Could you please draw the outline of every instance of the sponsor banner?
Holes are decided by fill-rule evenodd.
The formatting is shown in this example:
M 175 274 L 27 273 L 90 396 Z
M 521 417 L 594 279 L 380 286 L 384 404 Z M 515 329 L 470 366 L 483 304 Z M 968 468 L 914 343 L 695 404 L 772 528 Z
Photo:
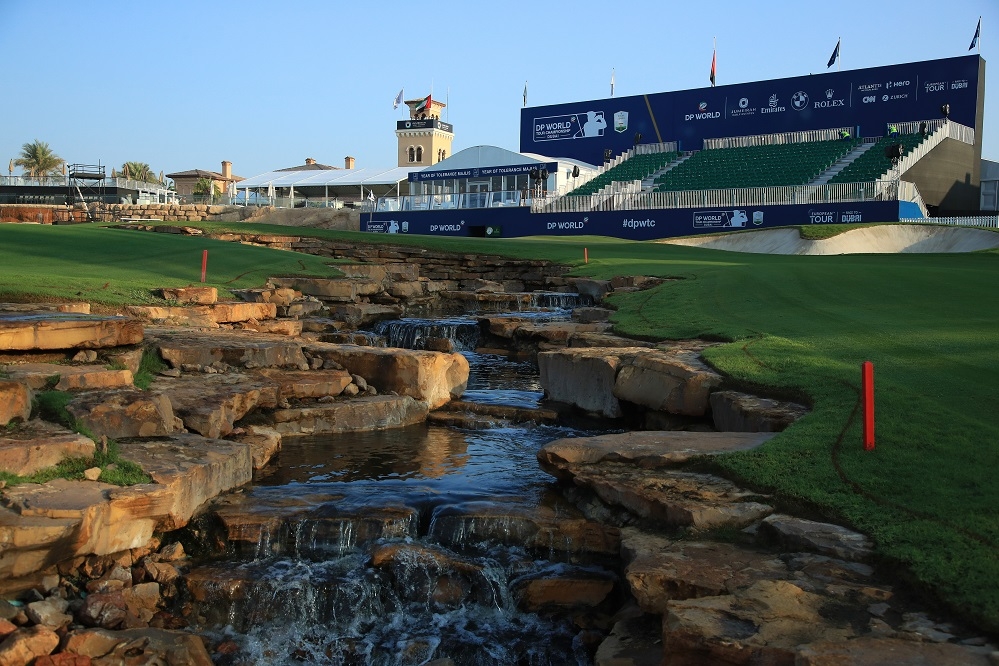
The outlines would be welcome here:
M 404 130 L 439 129 L 446 132 L 453 133 L 453 126 L 449 124 L 436 119 L 425 119 L 423 120 L 413 120 L 397 121 L 397 130 Z
M 593 211 L 586 213 L 531 213 L 528 207 L 463 210 L 392 212 L 374 213 L 371 220 L 361 221 L 364 230 L 381 233 L 400 233 L 453 236 L 493 236 L 501 228 L 503 237 L 542 235 L 560 236 L 595 235 L 641 240 L 675 237 L 730 230 L 813 224 L 837 224 L 898 221 L 901 207 L 898 201 L 876 202 L 751 206 L 725 208 L 614 211 Z
M 407 178 L 412 182 L 419 182 L 435 180 L 444 180 L 476 178 L 510 175 L 528 174 L 534 169 L 546 168 L 550 174 L 554 174 L 558 168 L 557 162 L 484 167 L 471 169 L 434 170 L 433 169 L 417 172 L 411 172 Z
M 640 132 L 646 144 L 661 141 L 678 141 L 682 150 L 700 150 L 704 139 L 813 130 L 860 127 L 860 136 L 879 136 L 888 124 L 941 118 L 940 105 L 949 103 L 951 120 L 975 128 L 980 57 L 973 55 L 930 61 L 688 90 L 620 97 L 522 109 L 520 152 L 554 154 L 594 164 L 603 164 L 603 151 L 609 148 L 615 156 L 632 147 L 635 134 Z M 559 141 L 558 149 L 551 146 L 550 141 Z M 577 139 L 599 138 L 595 142 Z

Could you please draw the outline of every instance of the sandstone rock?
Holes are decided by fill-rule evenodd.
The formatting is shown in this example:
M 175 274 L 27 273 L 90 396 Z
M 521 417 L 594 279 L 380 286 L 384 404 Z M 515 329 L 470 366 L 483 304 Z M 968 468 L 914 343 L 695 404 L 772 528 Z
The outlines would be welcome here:
M 336 345 L 325 343 L 316 343 L 305 347 L 309 355 L 337 363 L 351 373 L 368 378 L 380 393 L 395 392 L 427 403 L 432 410 L 461 395 L 467 386 L 469 371 L 468 361 L 460 353 L 448 354 L 424 351 Z
M 138 306 L 132 305 L 125 308 L 129 314 L 145 321 L 176 326 L 184 326 L 204 328 L 218 328 L 218 324 L 213 315 L 209 305 L 191 306 Z
M 111 629 L 147 626 L 161 601 L 159 583 L 151 582 L 124 588 L 118 591 L 89 594 L 78 614 L 79 621 L 87 626 Z
M 538 361 L 541 383 L 548 399 L 573 405 L 587 412 L 596 413 L 609 418 L 619 418 L 622 414 L 620 404 L 613 392 L 617 374 L 621 362 L 618 356 L 590 350 L 564 350 L 538 353 Z
M 607 308 L 593 307 L 579 307 L 572 310 L 571 317 L 573 321 L 578 321 L 584 323 L 607 322 L 615 311 Z
M 214 363 L 222 362 L 235 367 L 308 369 L 308 362 L 303 353 L 301 344 L 282 336 L 247 331 L 233 332 L 218 332 L 209 334 L 171 329 L 150 329 L 149 336 L 158 348 L 163 359 L 174 368 L 181 368 L 185 365 L 210 366 Z
M 568 339 L 568 346 L 574 348 L 597 348 L 612 347 L 621 348 L 630 347 L 655 348 L 656 345 L 650 342 L 644 342 L 618 336 L 605 332 L 576 332 Z
M 99 467 L 92 467 L 84 471 L 84 477 L 88 480 L 93 481 L 97 481 L 100 477 L 103 470 Z
M 388 293 L 393 296 L 402 299 L 413 299 L 427 296 L 426 283 L 419 281 L 405 281 L 403 282 L 394 282 L 389 285 L 388 289 Z
M 589 296 L 597 303 L 601 302 L 606 294 L 612 289 L 610 281 L 584 278 L 575 278 L 575 288 L 580 295 Z
M 63 391 L 127 387 L 133 385 L 133 373 L 128 369 L 110 370 L 100 365 L 92 365 L 74 366 L 43 363 L 28 363 L 8 366 L 8 371 L 12 378 L 22 381 L 35 390 L 51 388 Z M 58 380 L 53 387 L 52 380 L 56 376 Z
M 600 645 L 594 657 L 594 666 L 659 666 L 664 663 L 663 646 L 661 636 L 661 620 L 658 616 L 648 615 L 639 615 L 624 618 L 615 623 L 610 634 Z
M 217 289 L 214 287 L 184 287 L 180 288 L 163 288 L 159 290 L 161 298 L 170 301 L 174 301 L 185 304 L 194 304 L 205 305 L 217 303 Z
M 275 429 L 264 426 L 256 426 L 250 425 L 245 428 L 243 433 L 232 438 L 250 447 L 253 469 L 258 470 L 266 466 L 275 455 L 280 451 L 282 442 L 282 434 Z
M 10 381 L 0 378 L 0 427 L 16 421 L 26 421 L 30 418 L 32 399 L 32 392 L 26 383 L 18 381 Z
M 21 628 L 6 637 L 0 645 L 0 664 L 14 666 L 26 665 L 34 662 L 36 658 L 50 654 L 59 646 L 59 636 L 51 629 L 43 625 L 36 625 L 28 628 Z
M 679 465 L 696 456 L 711 456 L 736 451 L 753 449 L 770 439 L 774 435 L 766 434 L 696 432 L 681 431 L 634 431 L 625 433 L 560 439 L 552 441 L 541 448 L 537 455 L 542 468 L 556 477 L 566 479 L 571 478 L 573 466 L 595 464 L 603 461 L 629 463 L 643 469 L 655 469 Z
M 306 399 L 340 395 L 352 379 L 350 374 L 344 370 L 287 371 L 270 369 L 262 369 L 260 373 L 279 386 L 279 399 Z
M 295 319 L 275 319 L 273 320 L 266 320 L 258 322 L 252 326 L 252 330 L 267 333 L 292 337 L 300 336 L 302 332 L 302 322 Z
M 625 578 L 637 603 L 645 612 L 662 614 L 667 611 L 670 601 L 726 594 L 748 586 L 759 580 L 787 579 L 791 575 L 786 565 L 774 555 L 751 551 L 733 544 L 714 542 L 680 541 L 642 532 L 633 528 L 622 528 L 622 556 L 626 562 Z
M 34 419 L 14 430 L 0 431 L 0 469 L 15 474 L 24 476 L 33 474 L 42 469 L 56 465 L 64 459 L 74 457 L 89 458 L 93 456 L 96 448 L 94 442 L 88 438 L 57 425 Z
M 613 392 L 615 397 L 655 410 L 682 415 L 701 416 L 709 411 L 709 393 L 721 383 L 721 376 L 706 366 L 698 357 L 697 353 L 672 354 L 654 351 L 634 355 L 630 363 L 622 366 L 616 378 Z
M 576 468 L 573 475 L 573 483 L 592 490 L 606 503 L 624 508 L 641 518 L 669 527 L 688 527 L 701 530 L 725 527 L 743 527 L 761 519 L 773 511 L 771 506 L 745 499 L 753 494 L 740 489 L 730 482 L 712 475 L 660 470 L 637 470 L 629 465 L 606 462 L 602 464 Z
M 34 666 L 92 666 L 92 661 L 90 657 L 61 652 L 50 655 L 42 656 L 35 660 Z
M 126 437 L 144 437 L 168 434 L 178 429 L 178 422 L 174 415 L 170 401 L 164 394 L 131 388 L 114 389 L 82 392 L 66 405 L 67 410 L 73 418 L 84 425 L 96 436 L 105 436 L 111 440 Z
M 315 296 L 327 301 L 342 302 L 358 302 L 362 297 L 374 295 L 383 292 L 384 288 L 380 280 L 354 279 L 335 279 L 292 277 L 290 278 L 272 278 L 271 282 L 280 287 L 294 288 L 304 294 Z
M 206 376 L 190 376 L 169 380 L 156 380 L 150 388 L 159 392 L 169 400 L 174 414 L 182 420 L 186 428 L 212 439 L 220 438 L 232 432 L 234 423 L 252 410 L 259 407 L 272 408 L 278 404 L 278 385 L 265 377 L 234 374 Z
M 710 401 L 712 416 L 716 429 L 723 431 L 756 432 L 780 432 L 807 413 L 808 409 L 803 405 L 763 398 L 733 391 L 720 391 L 711 394 Z
M 93 629 L 74 631 L 67 636 L 66 651 L 101 659 L 100 664 L 125 664 L 137 666 L 212 666 L 212 661 L 200 637 L 189 633 L 151 628 L 140 628 L 120 631 L 112 631 L 104 629 Z
M 604 603 L 615 588 L 615 578 L 608 573 L 573 567 L 561 567 L 557 571 L 543 572 L 533 575 L 516 579 L 512 585 L 519 607 L 529 612 L 551 611 L 555 609 L 594 608 Z
M 367 396 L 347 401 L 323 404 L 313 407 L 292 408 L 275 410 L 272 415 L 274 429 L 283 434 L 314 434 L 386 429 L 405 426 L 424 421 L 427 415 L 427 405 L 408 396 Z M 347 388 L 353 386 L 356 392 L 356 385 L 351 384 Z
M 385 305 L 369 303 L 351 303 L 347 304 L 334 304 L 329 307 L 331 315 L 353 328 L 359 328 L 369 326 L 379 321 L 387 319 L 395 319 L 401 317 L 403 313 L 402 307 L 397 305 Z
M 870 556 L 872 545 L 865 535 L 840 526 L 808 520 L 780 514 L 774 514 L 763 520 L 761 527 L 777 540 L 784 548 L 808 550 L 848 560 L 864 560 Z
M 671 602 L 663 619 L 663 640 L 666 663 L 686 664 L 699 663 L 751 664 L 794 664 L 798 645 L 820 641 L 845 641 L 855 635 L 847 619 L 836 621 L 823 617 L 824 598 L 804 591 L 791 583 L 783 581 L 760 581 L 734 594 Z
M 208 306 L 211 318 L 218 324 L 244 322 L 251 320 L 259 321 L 276 318 L 276 305 L 271 303 L 221 302 Z
M 88 363 L 92 363 L 97 360 L 97 353 L 92 350 L 81 350 L 70 359 L 74 362 Z
M 65 612 L 69 606 L 69 602 L 58 597 L 50 597 L 44 600 L 28 603 L 26 610 L 27 616 L 33 623 L 46 626 L 54 630 L 72 623 L 73 617 Z
M 56 313 L 29 315 L 0 313 L 0 351 L 25 351 L 104 348 L 141 343 L 143 336 L 143 328 L 140 322 L 132 318 L 76 314 L 62 314 Z

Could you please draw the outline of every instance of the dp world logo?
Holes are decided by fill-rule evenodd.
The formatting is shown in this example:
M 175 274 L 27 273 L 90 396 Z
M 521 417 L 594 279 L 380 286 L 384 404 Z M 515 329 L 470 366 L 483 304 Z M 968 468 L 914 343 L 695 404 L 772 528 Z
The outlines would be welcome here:
M 742 109 L 748 108 L 749 102 L 748 98 L 744 97 L 739 100 L 739 107 Z
M 807 93 L 803 91 L 798 91 L 792 96 L 791 103 L 793 108 L 798 111 L 804 110 L 808 105 L 809 101 L 809 97 Z
M 702 101 L 703 102 L 700 102 L 698 106 L 698 110 L 702 112 L 706 111 L 708 107 L 707 103 Z

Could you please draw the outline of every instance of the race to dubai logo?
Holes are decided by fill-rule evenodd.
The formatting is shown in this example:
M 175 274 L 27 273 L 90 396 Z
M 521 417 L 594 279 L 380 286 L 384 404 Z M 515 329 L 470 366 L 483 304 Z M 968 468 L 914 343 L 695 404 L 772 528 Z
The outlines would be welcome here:
M 613 118 L 615 131 L 620 133 L 626 131 L 628 128 L 628 111 L 619 111 L 614 113 Z
M 803 91 L 798 91 L 792 95 L 791 103 L 793 108 L 797 111 L 801 111 L 808 107 L 809 97 L 807 93 Z

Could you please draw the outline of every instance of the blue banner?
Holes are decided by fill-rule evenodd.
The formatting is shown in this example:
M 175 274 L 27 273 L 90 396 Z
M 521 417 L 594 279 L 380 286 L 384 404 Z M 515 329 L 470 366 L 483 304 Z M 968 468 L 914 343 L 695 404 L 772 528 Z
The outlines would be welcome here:
M 576 213 L 531 213 L 529 207 L 452 210 L 379 212 L 362 216 L 362 229 L 370 232 L 454 236 L 497 236 L 514 237 L 540 235 L 572 236 L 577 235 L 593 235 L 645 240 L 727 231 L 795 225 L 888 222 L 899 221 L 900 206 L 898 201 L 869 202 L 722 207 L 619 211 L 595 211 Z
M 632 147 L 638 134 L 642 143 L 679 141 L 681 150 L 700 150 L 704 139 L 811 130 L 859 127 L 860 136 L 880 136 L 889 124 L 942 118 L 941 106 L 948 103 L 951 120 L 975 128 L 978 102 L 979 55 L 698 89 L 586 101 L 521 109 L 520 151 L 576 159 L 599 166 L 606 148 L 616 155 Z

